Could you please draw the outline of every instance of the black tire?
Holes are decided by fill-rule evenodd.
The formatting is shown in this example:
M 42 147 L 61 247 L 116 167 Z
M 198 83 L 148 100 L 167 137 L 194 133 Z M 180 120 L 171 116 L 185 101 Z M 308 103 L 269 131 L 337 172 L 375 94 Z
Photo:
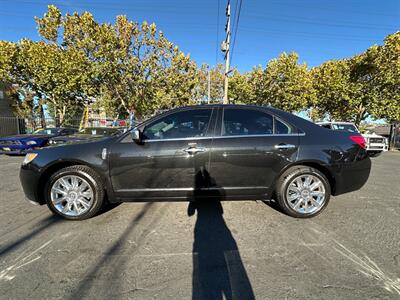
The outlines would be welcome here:
M 75 166 L 66 167 L 59 170 L 52 174 L 46 184 L 44 190 L 46 203 L 50 210 L 55 214 L 61 216 L 66 219 L 71 220 L 82 220 L 90 218 L 97 214 L 102 208 L 105 201 L 105 192 L 102 186 L 102 182 L 101 178 L 94 170 L 87 166 L 81 165 L 73 165 Z M 89 210 L 83 214 L 78 216 L 69 216 L 62 213 L 55 208 L 51 200 L 51 188 L 56 181 L 60 178 L 67 175 L 73 175 L 78 176 L 86 180 L 88 184 L 89 184 L 93 191 L 93 203 Z
M 325 175 L 318 170 L 314 168 L 305 166 L 294 166 L 285 171 L 281 176 L 277 182 L 275 191 L 276 197 L 277 202 L 282 211 L 288 215 L 297 218 L 308 218 L 313 217 L 321 213 L 325 209 L 329 202 L 331 193 L 331 189 L 330 184 L 328 180 Z M 321 207 L 317 211 L 310 213 L 300 213 L 293 209 L 289 204 L 286 196 L 286 192 L 292 180 L 296 178 L 301 175 L 312 175 L 318 178 L 322 183 L 324 187 L 325 191 L 325 200 Z

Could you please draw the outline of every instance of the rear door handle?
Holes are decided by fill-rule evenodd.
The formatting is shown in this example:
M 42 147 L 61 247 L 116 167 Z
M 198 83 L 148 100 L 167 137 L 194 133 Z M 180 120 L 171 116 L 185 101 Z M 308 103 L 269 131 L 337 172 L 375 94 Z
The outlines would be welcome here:
M 183 149 L 183 151 L 191 155 L 193 155 L 200 152 L 205 152 L 207 148 L 197 147 L 197 143 L 189 143 L 188 145 L 189 147 L 185 149 Z
M 296 145 L 290 144 L 277 144 L 279 145 L 275 145 L 274 148 L 277 149 L 291 149 L 296 148 Z
M 204 148 L 185 148 L 187 149 L 183 149 L 183 151 L 191 155 L 193 155 L 200 152 L 204 152 L 207 150 Z

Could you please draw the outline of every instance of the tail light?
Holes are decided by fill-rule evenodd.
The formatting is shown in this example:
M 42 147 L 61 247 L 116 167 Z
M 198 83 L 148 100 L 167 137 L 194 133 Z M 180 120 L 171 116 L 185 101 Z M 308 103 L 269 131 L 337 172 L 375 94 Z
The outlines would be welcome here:
M 361 147 L 361 148 L 366 149 L 366 142 L 364 138 L 365 137 L 360 136 L 356 135 L 358 136 L 350 136 L 350 139 Z

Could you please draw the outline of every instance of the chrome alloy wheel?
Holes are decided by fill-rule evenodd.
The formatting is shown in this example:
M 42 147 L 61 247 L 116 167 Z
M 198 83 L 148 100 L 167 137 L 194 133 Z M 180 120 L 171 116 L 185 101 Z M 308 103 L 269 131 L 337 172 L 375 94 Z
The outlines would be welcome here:
M 89 184 L 84 178 L 74 175 L 65 175 L 55 181 L 51 188 L 51 200 L 56 210 L 65 215 L 70 216 L 79 216 L 85 213 L 92 207 L 93 203 L 94 196 L 92 187 Z
M 286 198 L 290 207 L 294 210 L 299 213 L 304 214 L 314 213 L 320 210 L 325 202 L 326 198 L 326 193 L 324 185 L 322 181 L 316 176 L 307 174 L 298 176 L 291 180 L 288 186 L 286 193 Z

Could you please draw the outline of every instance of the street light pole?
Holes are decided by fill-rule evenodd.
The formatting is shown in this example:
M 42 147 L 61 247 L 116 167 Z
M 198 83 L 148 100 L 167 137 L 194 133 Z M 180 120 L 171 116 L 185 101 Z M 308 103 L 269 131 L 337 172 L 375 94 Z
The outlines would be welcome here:
M 208 71 L 208 96 L 207 103 L 210 104 L 211 98 L 211 81 L 210 68 Z

